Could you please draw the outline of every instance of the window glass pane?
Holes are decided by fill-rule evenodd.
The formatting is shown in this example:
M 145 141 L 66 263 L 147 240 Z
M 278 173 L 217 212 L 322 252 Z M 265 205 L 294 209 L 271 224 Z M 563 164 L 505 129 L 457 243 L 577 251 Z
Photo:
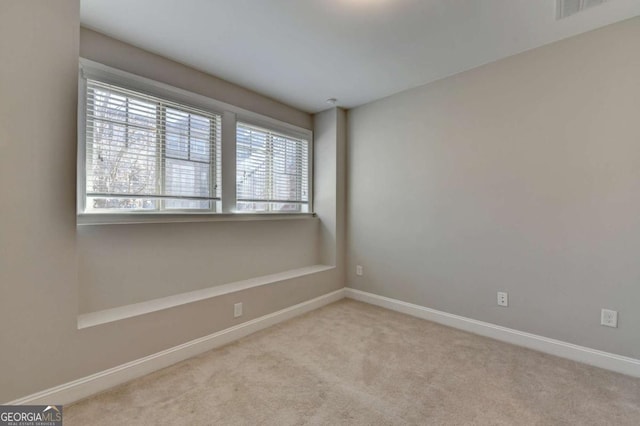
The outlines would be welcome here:
M 87 147 L 87 192 L 107 194 L 154 194 L 157 189 L 157 136 L 155 128 L 155 112 L 151 104 L 138 102 L 139 107 L 145 106 L 149 109 L 146 111 L 148 128 L 134 126 L 126 113 L 129 103 L 127 98 L 104 91 L 96 91 L 96 117 L 88 123 L 87 132 L 90 136 Z M 121 204 L 127 204 L 126 200 L 111 199 L 108 203 L 102 202 L 106 207 L 94 207 L 97 208 L 117 208 Z
M 308 203 L 299 204 L 287 203 L 276 203 L 254 202 L 237 201 L 237 211 L 242 212 L 270 212 L 293 213 L 309 213 Z
M 308 142 L 242 123 L 237 126 L 236 178 L 237 190 L 237 200 L 236 207 L 238 211 L 275 212 L 297 212 L 308 211 Z
M 106 90 L 90 89 L 90 94 L 93 98 L 90 96 L 88 100 L 88 106 L 92 107 L 95 117 L 125 123 L 127 118 L 126 113 L 126 97 Z
M 210 119 L 195 114 L 191 114 L 190 127 L 190 160 L 210 162 L 210 147 L 209 140 L 211 137 L 211 123 Z
M 166 108 L 166 155 L 170 157 L 188 159 L 189 155 L 189 114 L 181 111 L 170 108 Z
M 119 198 L 87 197 L 87 204 L 94 209 L 108 209 L 120 211 L 130 211 L 145 210 L 150 211 L 157 210 L 159 205 L 159 201 L 154 199 L 130 198 Z
M 151 103 L 135 99 L 130 97 L 128 105 L 128 123 L 134 125 L 143 127 L 149 129 L 155 129 L 157 124 L 157 106 L 155 103 Z
M 239 212 L 269 212 L 269 203 L 257 202 L 246 202 L 238 201 L 236 207 Z
M 218 190 L 215 183 L 219 170 L 214 170 L 213 160 L 218 160 L 220 116 L 199 113 L 190 107 L 93 80 L 88 80 L 86 104 L 85 185 L 86 191 L 85 212 L 97 212 L 101 210 L 146 211 L 169 209 L 196 209 L 213 210 L 219 207 Z
M 172 196 L 179 196 L 210 197 L 210 192 L 209 188 L 210 172 L 209 165 L 201 163 L 167 158 L 165 166 L 165 178 L 166 194 Z
M 213 202 L 206 200 L 187 200 L 171 199 L 167 199 L 164 203 L 164 209 L 169 210 L 209 210 L 213 208 Z

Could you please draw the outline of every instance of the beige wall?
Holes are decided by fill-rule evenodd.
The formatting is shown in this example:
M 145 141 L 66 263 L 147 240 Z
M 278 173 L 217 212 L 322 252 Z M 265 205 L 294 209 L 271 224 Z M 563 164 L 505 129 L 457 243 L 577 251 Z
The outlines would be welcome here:
M 314 130 L 314 168 L 313 172 L 314 190 L 314 209 L 320 220 L 320 235 L 318 248 L 319 252 L 320 263 L 336 266 L 330 273 L 331 280 L 341 283 L 344 288 L 346 277 L 345 257 L 346 191 L 346 112 L 338 107 L 315 114 L 313 118 Z
M 239 222 L 176 223 L 124 225 L 84 226 L 78 228 L 77 235 L 79 283 L 80 289 L 80 312 L 85 313 L 166 296 L 312 265 L 320 263 L 317 248 L 319 238 L 318 229 L 320 224 L 318 219 L 301 219 L 299 220 Z
M 79 0 L 12 0 L 0 2 L 0 152 L 1 202 L 0 236 L 0 402 L 4 402 L 109 368 L 275 311 L 342 287 L 343 283 L 337 269 L 103 325 L 79 330 L 76 324 L 82 297 L 85 309 L 148 297 L 161 292 L 175 292 L 255 274 L 317 262 L 321 244 L 319 223 L 330 218 L 283 222 L 147 224 L 87 227 L 77 232 L 75 219 L 76 117 L 78 56 L 82 44 L 83 55 L 140 74 L 157 79 L 206 94 L 217 93 L 221 100 L 309 128 L 312 122 L 311 116 L 250 92 L 122 44 L 79 29 Z M 244 317 L 232 319 L 232 304 L 244 301 Z M 316 182 L 318 189 L 335 184 L 335 179 Z M 146 276 L 141 268 L 161 268 Z
M 61 376 L 69 375 L 71 366 L 65 358 L 65 345 L 72 338 L 77 308 L 77 294 L 74 203 L 75 161 L 75 121 L 77 76 L 78 26 L 78 0 L 53 2 L 12 0 L 0 2 L 0 134 L 0 198 L 1 202 L 0 239 L 0 402 L 40 389 L 43 383 L 56 384 Z
M 349 116 L 348 284 L 352 287 L 456 314 L 640 359 L 640 261 L 640 17 L 634 19 L 543 47 L 351 110 Z M 600 308 L 619 310 L 619 329 L 599 326 Z M 509 291 L 510 308 L 496 307 L 497 290 Z M 365 276 L 355 277 L 355 264 L 363 264 Z
M 319 216 L 329 218 L 320 225 L 321 236 L 320 255 L 321 263 L 325 264 L 338 265 L 344 274 L 345 248 L 345 224 L 343 219 L 346 214 L 346 125 L 346 111 L 340 108 L 333 108 L 314 115 L 314 128 L 316 129 L 314 146 L 315 150 L 314 155 L 322 167 L 316 167 L 314 171 L 314 181 L 326 183 L 315 189 L 315 211 Z

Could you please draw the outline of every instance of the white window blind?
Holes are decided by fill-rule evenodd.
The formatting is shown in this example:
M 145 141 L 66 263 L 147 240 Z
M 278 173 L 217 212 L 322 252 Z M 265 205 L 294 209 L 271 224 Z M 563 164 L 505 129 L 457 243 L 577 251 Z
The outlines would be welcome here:
M 218 210 L 219 201 L 221 116 L 184 105 L 98 81 L 89 79 L 87 83 L 86 100 L 86 146 L 85 159 L 86 187 L 85 212 L 132 212 Z
M 267 129 L 240 122 L 238 122 L 236 132 L 236 210 L 243 212 L 309 212 L 309 141 L 292 137 Z

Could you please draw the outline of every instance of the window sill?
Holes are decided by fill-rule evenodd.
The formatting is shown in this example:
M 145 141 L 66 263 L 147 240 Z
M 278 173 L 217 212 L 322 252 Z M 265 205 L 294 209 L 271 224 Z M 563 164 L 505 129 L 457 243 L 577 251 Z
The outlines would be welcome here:
M 154 223 L 206 222 L 231 221 L 254 221 L 277 220 L 290 220 L 311 219 L 316 217 L 316 213 L 200 213 L 186 214 L 164 213 L 147 213 L 143 214 L 135 213 L 110 213 L 106 214 L 77 214 L 77 226 L 125 224 Z
M 314 274 L 334 269 L 334 266 L 320 264 L 253 278 L 170 296 L 104 310 L 82 314 L 77 317 L 77 329 L 82 329 L 125 319 L 207 299 L 256 287 Z

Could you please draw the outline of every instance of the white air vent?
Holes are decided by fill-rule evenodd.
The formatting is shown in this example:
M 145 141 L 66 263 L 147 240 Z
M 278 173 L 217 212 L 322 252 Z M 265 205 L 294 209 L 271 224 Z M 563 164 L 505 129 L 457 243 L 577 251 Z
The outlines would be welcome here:
M 557 0 L 557 19 L 561 19 L 570 16 L 587 9 L 593 7 L 594 7 L 602 4 L 610 0 Z

